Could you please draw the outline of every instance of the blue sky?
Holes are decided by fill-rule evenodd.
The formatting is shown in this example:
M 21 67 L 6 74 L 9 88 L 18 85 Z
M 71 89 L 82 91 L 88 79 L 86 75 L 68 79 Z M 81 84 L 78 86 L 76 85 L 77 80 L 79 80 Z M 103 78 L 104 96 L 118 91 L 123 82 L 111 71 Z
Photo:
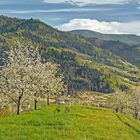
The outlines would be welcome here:
M 95 31 L 103 33 L 124 34 L 135 34 L 140 35 L 140 0 L 0 0 L 0 15 L 5 15 L 13 17 L 26 18 L 36 18 L 41 20 L 54 27 L 64 31 L 78 29 L 86 29 Z

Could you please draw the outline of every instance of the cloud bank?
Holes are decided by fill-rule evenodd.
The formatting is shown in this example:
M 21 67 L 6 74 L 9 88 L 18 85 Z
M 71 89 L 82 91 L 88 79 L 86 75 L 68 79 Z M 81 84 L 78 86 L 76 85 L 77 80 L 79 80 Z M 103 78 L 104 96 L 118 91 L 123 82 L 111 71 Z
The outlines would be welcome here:
M 21 14 L 36 13 L 56 13 L 67 12 L 71 12 L 69 13 L 74 12 L 80 12 L 78 13 L 83 12 L 92 12 L 92 11 L 96 12 L 94 11 L 99 12 L 109 11 L 112 9 L 102 8 L 103 9 L 99 8 L 69 8 L 65 9 L 57 9 L 43 10 L 39 9 L 31 10 L 9 10 L 5 9 L 4 11 L 4 9 L 0 10 L 0 13 L 9 14 Z
M 66 2 L 68 3 L 80 5 L 91 4 L 103 4 L 101 5 L 106 4 L 123 4 L 131 2 L 140 2 L 140 0 L 0 0 L 0 4 L 7 4 L 11 3 L 9 4 L 16 3 L 43 3 L 41 2 L 50 3 L 55 3 L 59 4 L 57 3 L 62 3 Z
M 121 4 L 126 3 L 132 0 L 43 0 L 44 2 L 53 3 L 59 3 L 66 2 L 70 3 L 85 4 Z
M 93 19 L 73 19 L 71 20 L 67 23 L 65 23 L 63 24 L 55 27 L 59 29 L 60 30 L 65 31 L 69 31 L 73 30 L 82 29 L 90 30 L 106 34 L 133 34 L 140 35 L 140 21 L 126 22 L 118 22 L 116 21 L 112 22 L 100 21 Z

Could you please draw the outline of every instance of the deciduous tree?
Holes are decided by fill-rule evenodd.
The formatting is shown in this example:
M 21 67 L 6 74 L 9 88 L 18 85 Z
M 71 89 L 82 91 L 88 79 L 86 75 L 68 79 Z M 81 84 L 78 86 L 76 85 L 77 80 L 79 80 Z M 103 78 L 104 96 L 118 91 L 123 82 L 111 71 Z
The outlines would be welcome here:
M 130 104 L 129 105 L 130 109 L 134 110 L 133 111 L 133 115 L 135 119 L 138 119 L 140 110 L 140 87 L 138 87 L 134 89 L 131 91 L 131 96 L 129 98 L 129 102 Z
M 111 106 L 116 110 L 114 111 L 119 112 L 119 110 L 122 114 L 125 107 L 127 107 L 128 102 L 128 98 L 126 94 L 125 93 L 121 91 L 119 91 L 115 92 L 111 97 L 111 101 L 110 99 L 111 103 Z
M 30 98 L 30 92 L 29 87 L 30 79 L 28 75 L 28 72 L 30 67 L 32 63 L 31 50 L 31 48 L 19 45 L 19 46 L 15 48 L 10 50 L 7 62 L 5 64 L 0 71 L 0 87 L 1 95 L 9 100 L 9 102 L 12 101 L 17 105 L 17 113 L 19 116 L 20 112 L 21 103 L 27 99 Z

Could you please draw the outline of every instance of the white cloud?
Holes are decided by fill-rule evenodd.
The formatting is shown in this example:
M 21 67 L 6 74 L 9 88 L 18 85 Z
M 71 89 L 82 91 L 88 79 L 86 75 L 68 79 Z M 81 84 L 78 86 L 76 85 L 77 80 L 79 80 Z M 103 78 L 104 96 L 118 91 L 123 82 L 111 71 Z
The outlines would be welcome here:
M 38 9 L 32 10 L 6 10 L 8 9 L 4 10 L 5 9 L 0 10 L 0 15 L 1 13 L 4 14 L 10 14 L 8 13 L 13 14 L 21 14 L 36 13 L 56 13 L 61 12 L 59 13 L 64 12 L 82 12 L 97 11 L 95 12 L 104 11 L 109 11 L 112 9 L 104 8 L 70 8 L 68 9 L 57 9 L 43 10 Z
M 140 21 L 126 22 L 116 22 L 118 21 L 110 22 L 100 21 L 93 19 L 73 19 L 71 20 L 67 23 L 57 26 L 55 27 L 58 28 L 60 30 L 67 31 L 79 29 L 83 29 L 90 30 L 102 33 L 109 34 L 133 34 L 140 35 Z
M 58 3 L 67 2 L 71 3 L 84 4 L 121 4 L 126 3 L 132 0 L 43 0 L 44 2 L 53 3 Z
M 139 4 L 137 8 L 140 9 L 140 2 L 137 4 Z
M 40 2 L 44 1 L 42 2 L 53 3 L 64 3 L 62 2 L 74 3 L 74 4 L 76 3 L 80 5 L 88 4 L 92 3 L 93 4 L 121 4 L 126 3 L 130 1 L 136 2 L 134 1 L 139 2 L 140 0 L 0 0 L 0 4 L 16 3 L 36 3 Z

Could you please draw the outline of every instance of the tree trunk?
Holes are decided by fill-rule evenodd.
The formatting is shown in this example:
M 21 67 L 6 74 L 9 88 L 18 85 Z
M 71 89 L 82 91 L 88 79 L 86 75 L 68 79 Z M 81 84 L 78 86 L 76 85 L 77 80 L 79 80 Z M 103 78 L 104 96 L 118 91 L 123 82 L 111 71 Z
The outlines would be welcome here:
M 120 110 L 121 112 L 122 114 L 123 112 L 124 106 L 123 108 L 122 106 Z
M 138 113 L 139 112 L 135 111 L 135 119 L 138 119 Z
M 17 115 L 19 115 L 20 114 L 21 102 L 22 97 L 20 96 L 18 97 L 17 108 Z
M 21 114 L 20 113 L 20 103 L 18 103 L 17 106 L 17 115 Z
M 49 95 L 48 97 L 47 95 L 47 105 L 50 105 Z
M 117 114 L 119 112 L 119 108 L 117 106 L 115 110 L 116 112 Z
M 38 103 L 36 99 L 35 98 L 34 105 L 34 109 L 37 110 L 37 103 Z
M 17 115 L 21 114 L 20 113 L 20 104 L 18 104 L 17 107 Z

